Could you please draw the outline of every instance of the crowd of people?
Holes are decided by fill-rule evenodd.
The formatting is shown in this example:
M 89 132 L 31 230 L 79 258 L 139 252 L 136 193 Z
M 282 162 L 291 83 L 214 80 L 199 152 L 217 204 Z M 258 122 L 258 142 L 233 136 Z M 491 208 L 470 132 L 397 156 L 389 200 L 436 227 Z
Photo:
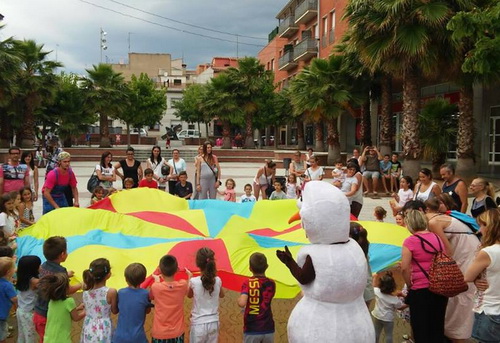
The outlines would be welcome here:
M 500 342 L 500 210 L 496 207 L 494 186 L 482 178 L 475 178 L 469 186 L 456 175 L 452 165 L 446 164 L 440 167 L 443 186 L 434 183 L 430 169 L 422 169 L 415 185 L 409 176 L 403 175 L 397 154 L 382 156 L 376 147 L 366 147 L 361 155 L 356 148 L 345 165 L 339 161 L 332 172 L 332 183 L 346 195 L 351 206 L 351 214 L 358 217 L 367 193 L 377 194 L 379 182 L 383 183 L 384 190 L 393 197 L 389 205 L 397 224 L 407 228 L 411 235 L 403 243 L 400 269 L 405 285 L 399 289 L 391 271 L 373 274 L 368 270 L 364 299 L 372 313 L 377 340 L 384 331 L 387 342 L 391 342 L 394 318 L 397 312 L 410 322 L 415 342 L 443 342 L 445 337 L 453 342 L 465 342 L 471 337 L 483 342 Z M 84 285 L 69 285 L 68 278 L 73 275 L 60 265 L 67 257 L 66 240 L 61 237 L 51 237 L 44 242 L 43 253 L 48 262 L 42 263 L 37 256 L 23 256 L 19 261 L 15 261 L 16 235 L 19 230 L 34 223 L 33 204 L 38 198 L 38 170 L 34 153 L 10 147 L 8 160 L 0 170 L 0 288 L 0 343 L 10 334 L 6 320 L 12 304 L 16 304 L 19 342 L 36 342 L 38 337 L 47 342 L 70 342 L 71 321 L 84 319 L 81 342 L 147 342 L 144 327 L 145 316 L 154 307 L 152 342 L 182 342 L 184 335 L 183 299 L 186 295 L 195 299 L 191 313 L 190 341 L 195 342 L 217 342 L 219 329 L 218 299 L 224 296 L 223 285 L 217 274 L 214 252 L 207 248 L 199 249 L 195 262 L 201 274 L 195 278 L 187 269 L 188 280 L 174 281 L 177 265 L 176 256 L 164 255 L 159 262 L 160 275 L 154 277 L 155 281 L 147 290 L 141 288 L 148 272 L 141 263 L 133 263 L 126 268 L 124 277 L 129 287 L 117 291 L 105 286 L 111 272 L 111 262 L 103 258 L 95 259 L 83 275 Z M 213 199 L 219 194 L 226 201 L 254 202 L 260 198 L 274 200 L 297 198 L 306 190 L 308 182 L 323 179 L 325 172 L 311 149 L 304 157 L 300 151 L 294 153 L 285 183 L 276 178 L 276 163 L 269 161 L 259 168 L 252 184 L 244 184 L 244 194 L 237 200 L 235 179 L 227 178 L 222 191 L 221 168 L 209 142 L 199 147 L 194 163 L 195 187 L 188 180 L 187 165 L 176 148 L 171 159 L 162 158 L 160 147 L 154 146 L 143 170 L 141 163 L 134 158 L 134 148 L 128 148 L 125 159 L 113 164 L 111 152 L 104 152 L 94 170 L 99 182 L 90 201 L 94 203 L 115 192 L 114 183 L 120 177 L 123 189 L 139 187 L 157 188 L 186 199 Z M 264 254 L 254 253 L 249 262 L 253 276 L 244 282 L 237 304 L 244 309 L 245 342 L 272 342 L 274 330 L 271 303 L 275 290 L 274 281 L 266 277 L 267 262 Z M 64 206 L 80 206 L 75 175 L 70 166 L 70 154 L 55 147 L 47 163 L 46 179 L 41 189 L 44 213 Z M 429 273 L 437 251 L 444 251 L 456 262 L 469 286 L 467 291 L 450 298 L 430 292 Z M 359 224 L 352 222 L 350 236 L 358 242 L 368 259 L 369 244 L 367 231 Z M 383 222 L 388 213 L 382 205 L 374 209 L 374 220 Z M 71 294 L 83 287 L 83 305 L 77 306 Z M 110 315 L 119 314 L 117 327 L 113 330 Z M 473 198 L 469 219 L 465 218 L 469 203 L 469 193 Z M 472 217 L 478 222 L 478 232 L 472 224 Z M 11 284 L 17 266 L 16 284 Z M 256 300 L 256 289 L 263 295 Z

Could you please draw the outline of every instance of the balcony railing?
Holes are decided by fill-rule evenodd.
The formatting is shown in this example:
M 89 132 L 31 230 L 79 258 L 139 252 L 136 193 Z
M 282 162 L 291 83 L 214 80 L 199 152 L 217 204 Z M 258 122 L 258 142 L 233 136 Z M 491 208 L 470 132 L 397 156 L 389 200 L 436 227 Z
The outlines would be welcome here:
M 329 32 L 329 44 L 333 44 L 335 41 L 335 31 L 333 27 Z
M 296 62 L 302 60 L 307 60 L 317 55 L 318 49 L 317 42 L 315 39 L 311 38 L 307 38 L 298 43 L 294 48 L 294 59 Z
M 300 24 L 309 22 L 309 21 L 317 16 L 318 4 L 318 0 L 306 0 L 296 7 L 295 14 L 295 24 Z
M 298 25 L 295 24 L 294 16 L 289 16 L 282 21 L 279 26 L 279 30 L 278 33 L 281 38 L 288 38 L 290 37 L 298 31 Z
M 294 52 L 293 50 L 287 52 L 283 54 L 283 56 L 279 58 L 278 64 L 279 70 L 289 70 L 294 68 L 298 65 L 294 61 Z

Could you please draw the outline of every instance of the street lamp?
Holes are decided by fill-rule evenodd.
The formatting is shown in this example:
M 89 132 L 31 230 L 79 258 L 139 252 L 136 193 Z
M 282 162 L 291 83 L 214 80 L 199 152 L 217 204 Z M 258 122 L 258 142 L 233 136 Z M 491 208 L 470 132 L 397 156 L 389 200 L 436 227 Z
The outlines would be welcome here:
M 107 32 L 104 31 L 102 27 L 100 29 L 100 61 L 102 64 L 103 60 L 103 50 L 107 50 L 107 47 L 106 42 L 107 42 L 106 38 Z

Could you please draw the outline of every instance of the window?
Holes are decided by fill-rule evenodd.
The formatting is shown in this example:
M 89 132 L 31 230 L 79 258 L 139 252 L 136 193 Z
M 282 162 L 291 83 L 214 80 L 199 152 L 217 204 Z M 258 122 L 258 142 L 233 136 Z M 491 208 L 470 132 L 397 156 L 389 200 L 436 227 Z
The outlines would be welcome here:
M 270 63 L 270 70 L 273 71 L 274 71 L 274 61 L 276 60 L 272 59 Z
M 314 39 L 318 39 L 319 37 L 319 26 L 316 24 L 312 26 L 312 31 Z
M 173 80 L 174 82 L 174 86 L 180 86 L 182 84 L 182 80 L 180 79 L 175 79 Z
M 326 15 L 323 19 L 323 32 L 325 36 L 328 32 L 328 18 Z
M 331 12 L 330 13 L 330 17 L 331 31 L 334 31 L 335 30 L 335 26 L 336 14 L 334 10 Z

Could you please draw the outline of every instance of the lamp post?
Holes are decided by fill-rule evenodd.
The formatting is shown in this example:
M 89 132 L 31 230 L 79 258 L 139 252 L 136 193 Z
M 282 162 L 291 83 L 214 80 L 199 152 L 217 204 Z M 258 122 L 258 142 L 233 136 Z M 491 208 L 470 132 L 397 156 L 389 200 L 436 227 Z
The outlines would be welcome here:
M 107 32 L 104 31 L 102 27 L 100 29 L 100 61 L 102 64 L 103 60 L 103 50 L 107 50 L 107 47 L 106 42 L 107 42 L 106 38 Z

